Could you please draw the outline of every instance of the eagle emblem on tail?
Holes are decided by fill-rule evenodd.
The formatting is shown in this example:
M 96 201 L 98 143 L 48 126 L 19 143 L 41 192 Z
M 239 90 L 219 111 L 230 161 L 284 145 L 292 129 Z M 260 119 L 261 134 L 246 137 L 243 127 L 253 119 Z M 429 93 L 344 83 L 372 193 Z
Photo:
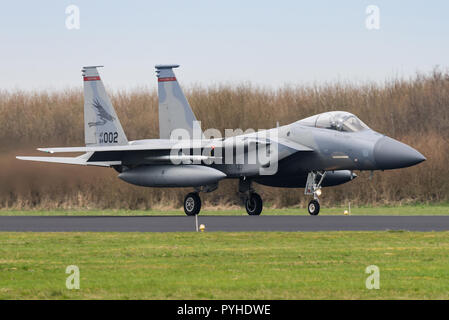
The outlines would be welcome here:
M 115 119 L 116 118 L 109 114 L 101 104 L 98 99 L 94 99 L 92 103 L 92 106 L 96 109 L 96 113 L 100 120 L 101 121 L 93 122 L 88 122 L 89 127 L 96 126 L 101 126 L 105 124 L 107 123 L 105 122 L 111 121 L 111 122 L 115 120 Z

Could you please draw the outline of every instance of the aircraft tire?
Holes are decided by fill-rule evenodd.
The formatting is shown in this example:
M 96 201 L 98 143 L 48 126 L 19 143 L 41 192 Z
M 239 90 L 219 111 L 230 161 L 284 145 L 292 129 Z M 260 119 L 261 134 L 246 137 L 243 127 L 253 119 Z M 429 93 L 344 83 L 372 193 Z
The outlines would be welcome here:
M 308 210 L 309 214 L 315 216 L 319 214 L 320 209 L 320 205 L 318 201 L 314 199 L 310 201 L 308 205 Z
M 184 210 L 187 216 L 191 216 L 198 215 L 201 209 L 201 201 L 200 197 L 197 192 L 193 192 L 188 194 L 187 194 L 184 200 Z
M 245 199 L 245 207 L 248 214 L 249 215 L 260 215 L 262 211 L 263 207 L 263 203 L 262 199 L 259 194 L 255 193 L 251 193 L 249 197 Z

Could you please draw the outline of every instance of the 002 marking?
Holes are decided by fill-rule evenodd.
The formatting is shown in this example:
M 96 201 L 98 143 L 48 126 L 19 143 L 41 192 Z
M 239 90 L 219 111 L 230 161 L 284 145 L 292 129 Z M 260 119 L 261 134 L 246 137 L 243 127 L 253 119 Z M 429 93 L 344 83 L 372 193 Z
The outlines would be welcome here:
M 118 141 L 118 133 L 116 132 L 104 132 L 99 136 L 103 138 L 99 140 L 101 141 L 99 142 L 106 143 L 117 143 Z

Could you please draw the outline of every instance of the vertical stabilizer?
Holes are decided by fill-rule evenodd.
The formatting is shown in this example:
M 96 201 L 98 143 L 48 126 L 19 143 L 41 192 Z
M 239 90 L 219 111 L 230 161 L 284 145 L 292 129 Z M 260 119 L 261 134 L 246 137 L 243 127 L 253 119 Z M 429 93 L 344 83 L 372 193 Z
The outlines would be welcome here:
M 196 124 L 196 118 L 178 82 L 172 69 L 180 66 L 178 65 L 155 65 L 158 79 L 159 116 L 159 123 L 160 139 L 169 139 L 173 130 L 178 129 L 183 129 L 187 131 L 191 139 L 201 138 L 202 134 L 200 127 L 195 132 L 200 137 L 194 137 L 194 131 L 193 129 Z
M 128 141 L 112 104 L 106 92 L 97 70 L 98 66 L 83 67 L 84 93 L 84 114 L 85 136 L 85 145 L 126 145 Z

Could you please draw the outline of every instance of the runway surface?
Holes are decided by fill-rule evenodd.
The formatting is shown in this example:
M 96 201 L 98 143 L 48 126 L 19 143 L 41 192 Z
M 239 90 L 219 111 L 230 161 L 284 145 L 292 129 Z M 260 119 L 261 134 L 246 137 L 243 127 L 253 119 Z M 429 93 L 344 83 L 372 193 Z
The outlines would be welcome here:
M 433 231 L 440 231 L 449 230 L 449 216 L 262 216 L 200 216 L 198 218 L 198 224 L 205 224 L 207 231 L 338 231 L 351 230 L 355 231 L 386 230 Z M 0 231 L 66 232 L 73 232 L 77 231 L 84 232 L 176 232 L 195 231 L 195 218 L 183 216 L 45 216 L 0 216 Z

